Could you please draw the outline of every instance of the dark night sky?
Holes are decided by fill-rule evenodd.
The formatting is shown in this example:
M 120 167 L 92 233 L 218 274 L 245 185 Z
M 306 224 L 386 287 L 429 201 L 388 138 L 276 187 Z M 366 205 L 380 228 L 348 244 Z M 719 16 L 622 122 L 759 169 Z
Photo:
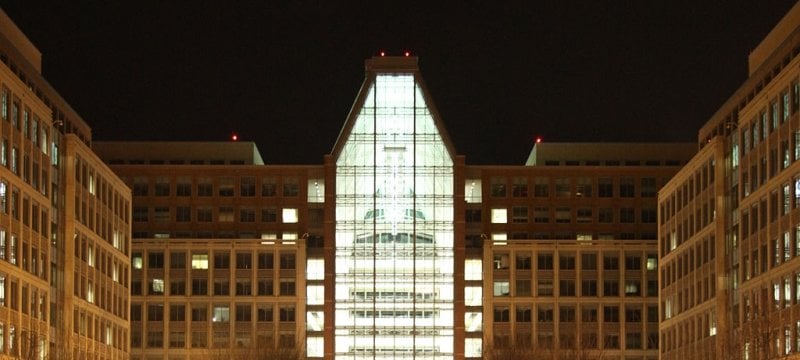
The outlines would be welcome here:
M 370 2 L 198 1 L 0 1 L 1 6 L 43 53 L 43 74 L 92 127 L 95 140 L 227 140 L 232 132 L 257 143 L 266 163 L 319 164 L 332 147 L 363 80 L 363 60 L 383 49 L 398 54 L 407 49 L 419 56 L 422 73 L 458 151 L 467 156 L 467 164 L 523 164 L 537 134 L 547 141 L 695 141 L 697 130 L 747 76 L 747 55 L 790 8 L 794 1 L 565 1 L 491 2 L 486 6 L 464 1 L 457 5 Z

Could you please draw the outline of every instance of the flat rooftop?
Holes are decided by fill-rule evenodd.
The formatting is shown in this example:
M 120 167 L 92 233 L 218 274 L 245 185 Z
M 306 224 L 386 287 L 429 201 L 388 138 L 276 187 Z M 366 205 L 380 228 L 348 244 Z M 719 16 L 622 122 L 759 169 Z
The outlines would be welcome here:
M 554 143 L 542 142 L 535 144 L 526 162 L 526 166 L 660 166 L 676 166 L 685 164 L 692 158 L 697 151 L 697 145 L 693 143 Z
M 118 142 L 94 142 L 92 147 L 96 154 L 105 162 L 111 164 L 162 164 L 179 165 L 183 164 L 192 165 L 215 164 L 254 165 L 264 165 L 263 160 L 255 143 L 234 141 L 226 142 L 207 142 L 139 141 L 133 142 L 122 141 Z

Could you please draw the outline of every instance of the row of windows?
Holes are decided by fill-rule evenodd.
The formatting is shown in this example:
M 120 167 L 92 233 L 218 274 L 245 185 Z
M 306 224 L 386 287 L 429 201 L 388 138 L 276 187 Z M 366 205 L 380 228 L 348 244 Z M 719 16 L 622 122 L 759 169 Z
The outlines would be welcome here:
M 186 269 L 188 263 L 192 270 L 205 270 L 209 269 L 209 252 L 191 252 L 190 259 L 188 256 L 189 253 L 185 251 L 170 251 L 166 257 L 164 252 L 151 250 L 147 252 L 147 265 L 148 269 L 162 269 L 167 265 L 172 269 Z M 274 252 L 258 252 L 254 254 L 252 251 L 235 253 L 235 269 L 250 269 L 256 267 L 259 269 L 274 269 Z M 214 269 L 231 269 L 231 254 L 229 251 L 215 250 L 212 257 Z M 296 269 L 296 254 L 285 252 L 279 254 L 279 269 Z M 132 258 L 132 265 L 133 269 L 140 270 L 144 267 L 142 252 L 134 252 Z M 165 263 L 165 258 L 169 258 L 169 265 Z
M 195 195 L 202 197 L 218 196 L 223 197 L 234 197 L 238 187 L 238 196 L 245 197 L 253 197 L 259 194 L 263 197 L 273 197 L 278 195 L 278 189 L 281 189 L 281 196 L 288 197 L 297 197 L 300 192 L 299 180 L 295 177 L 282 177 L 279 188 L 278 177 L 271 177 L 261 178 L 259 191 L 257 191 L 258 178 L 244 176 L 237 179 L 233 177 L 205 178 L 198 178 L 195 186 L 189 178 L 178 178 L 173 186 L 171 179 L 164 177 L 155 178 L 152 182 L 153 192 L 150 191 L 151 185 L 150 179 L 146 177 L 134 177 L 132 187 L 134 196 L 172 196 L 173 192 L 177 197 L 187 197 Z
M 680 246 L 685 242 L 689 241 L 692 237 L 714 221 L 716 217 L 716 199 L 710 196 L 707 201 L 693 203 L 692 208 L 686 210 L 686 214 L 679 219 L 675 218 L 668 218 L 669 222 L 662 226 L 662 234 L 661 241 L 662 255 L 665 256 Z M 662 215 L 664 210 L 662 205 Z
M 157 222 L 192 222 L 193 220 L 197 222 L 233 222 L 238 220 L 240 222 L 256 222 L 257 209 L 253 207 L 239 207 L 238 212 L 234 206 L 221 206 L 215 209 L 209 206 L 199 206 L 195 208 L 193 219 L 191 206 L 177 206 L 173 208 L 169 206 L 157 206 L 153 207 L 141 206 L 133 206 L 133 222 L 146 222 L 151 220 Z M 280 210 L 276 207 L 265 207 L 260 210 L 259 222 L 274 223 L 278 221 L 279 213 L 281 222 L 287 224 L 299 223 L 299 213 L 297 208 L 281 208 Z
M 701 192 L 708 190 L 713 191 L 713 186 L 715 175 L 715 163 L 714 159 L 709 159 L 698 169 L 672 193 L 665 197 L 665 200 L 661 202 L 660 206 L 662 215 L 661 222 L 664 223 L 669 219 L 673 217 L 686 206 L 693 202 L 695 197 L 700 196 Z
M 73 272 L 74 282 L 74 295 L 90 303 L 107 312 L 115 315 L 121 319 L 127 319 L 127 308 L 128 290 L 118 290 L 124 288 L 120 287 L 110 286 L 110 283 L 84 276 L 81 276 L 79 272 Z
M 765 228 L 768 224 L 776 221 L 782 217 L 790 214 L 793 209 L 800 208 L 800 192 L 796 193 L 795 190 L 796 186 L 791 186 L 787 183 L 776 189 L 771 191 L 769 197 L 764 197 L 759 201 L 752 204 L 748 209 L 745 205 L 741 210 L 741 218 L 740 225 L 742 238 L 746 239 L 760 230 Z M 796 181 L 800 181 L 799 177 Z M 795 183 L 800 185 L 800 182 Z
M 145 348 L 161 349 L 167 346 L 174 349 L 189 347 L 195 349 L 209 348 L 208 333 L 204 330 L 194 330 L 188 333 L 184 330 L 170 330 L 167 341 L 165 344 L 164 331 L 148 329 L 146 339 L 142 339 L 142 329 L 136 326 L 131 332 L 131 348 Z M 225 349 L 230 347 L 231 336 L 233 336 L 237 348 L 248 348 L 252 342 L 253 333 L 249 331 L 239 331 L 233 332 L 216 330 L 212 332 L 212 347 L 218 349 Z M 278 339 L 277 347 L 281 354 L 295 354 L 293 349 L 296 345 L 296 335 L 291 332 L 280 332 Z M 256 337 L 256 343 L 259 349 L 272 349 L 274 341 L 271 331 L 264 333 L 258 333 Z M 187 334 L 191 336 L 190 342 L 187 342 Z M 177 359 L 171 355 L 170 359 Z
M 749 246 L 749 251 L 745 250 L 742 253 L 741 268 L 743 281 L 747 281 L 758 276 L 789 261 L 794 257 L 800 256 L 800 225 L 795 227 L 793 232 L 787 231 L 782 232 L 778 237 L 762 243 L 754 243 Z
M 166 319 L 172 322 L 202 322 L 227 323 L 231 321 L 231 304 L 214 304 L 210 306 L 203 304 L 176 304 L 150 303 L 145 307 L 141 304 L 133 303 L 131 307 L 131 322 L 137 322 L 145 320 L 152 322 L 160 322 Z M 234 310 L 233 319 L 237 322 L 271 322 L 275 321 L 284 322 L 295 322 L 295 305 L 280 304 L 275 312 L 276 304 L 268 303 L 238 303 L 232 306 Z M 165 306 L 170 311 L 165 318 Z M 147 310 L 146 316 L 142 313 Z
M 624 297 L 637 297 L 641 296 L 658 297 L 658 283 L 656 279 L 646 281 L 647 288 L 645 293 L 642 288 L 642 280 L 636 279 L 626 279 L 623 283 L 625 287 L 620 287 L 620 281 L 616 279 L 605 279 L 601 281 L 594 279 L 571 280 L 562 279 L 555 283 L 553 279 L 544 279 L 540 277 L 536 281 L 536 297 L 549 297 L 554 296 L 569 297 L 580 296 L 584 297 L 591 296 L 616 297 L 623 296 L 619 293 L 622 289 Z M 493 296 L 498 297 L 512 296 L 512 289 L 515 297 L 533 296 L 530 279 L 522 279 L 518 278 L 512 283 L 515 287 L 511 288 L 512 282 L 507 279 L 495 279 L 493 283 Z M 602 286 L 602 292 L 598 292 L 600 283 Z M 554 284 L 558 285 L 557 291 L 554 291 Z M 576 286 L 580 284 L 580 290 Z
M 511 232 L 493 232 L 490 237 L 494 242 L 512 240 L 527 240 L 531 239 L 540 240 L 577 240 L 581 241 L 604 240 L 656 240 L 657 236 L 655 231 L 645 231 L 640 233 L 628 232 L 621 232 L 617 233 L 607 232 L 588 232 L 558 231 L 554 232 L 542 231 L 529 232 L 525 231 L 515 231 Z M 469 248 L 479 249 L 483 247 L 484 235 L 478 234 L 467 234 L 465 237 L 465 246 Z
M 572 349 L 580 349 L 575 352 L 591 351 L 595 349 L 616 350 L 621 348 L 619 330 L 609 331 L 604 331 L 601 342 L 597 332 L 585 330 L 578 334 L 574 331 L 563 332 L 558 335 L 557 344 L 553 331 L 549 330 L 540 330 L 535 333 L 536 347 L 532 343 L 532 333 L 516 331 L 514 335 L 514 341 L 512 345 L 512 334 L 494 332 L 492 348 L 498 358 L 505 358 L 506 354 L 513 354 L 511 358 L 516 358 L 520 356 L 527 356 L 520 354 L 534 353 L 536 349 L 555 349 L 557 345 L 562 349 L 570 349 L 565 353 L 572 354 Z M 635 350 L 640 349 L 658 349 L 658 332 L 654 331 L 647 333 L 647 338 L 643 340 L 642 331 L 628 330 L 625 333 L 625 349 Z M 483 355 L 476 351 L 474 355 L 468 353 L 470 357 L 479 357 Z M 626 359 L 634 359 L 627 355 Z M 529 355 L 534 358 L 539 355 Z M 469 342 L 471 338 L 465 340 Z
M 240 296 L 250 296 L 254 295 L 261 296 L 296 296 L 296 286 L 295 279 L 287 278 L 282 278 L 277 282 L 278 286 L 276 292 L 275 281 L 271 278 L 258 278 L 255 282 L 255 289 L 253 286 L 254 281 L 249 278 L 246 279 L 236 279 L 235 284 L 235 289 L 233 295 Z M 187 295 L 187 280 L 183 278 L 170 279 L 169 284 L 166 283 L 164 278 L 150 278 L 147 284 L 147 295 L 166 295 L 168 288 L 170 296 L 183 296 Z M 231 289 L 230 279 L 213 279 L 213 291 L 209 294 L 209 280 L 205 278 L 201 279 L 191 279 L 191 296 L 204 296 L 208 295 L 223 296 L 232 296 Z M 131 282 L 131 295 L 143 295 L 142 281 L 137 279 Z
M 537 253 L 534 259 L 531 252 L 526 252 L 518 251 L 514 253 L 514 267 L 518 270 L 530 270 L 533 266 L 533 259 L 536 260 L 536 270 L 554 270 L 554 255 L 551 253 Z M 648 254 L 644 257 L 638 254 L 626 254 L 624 257 L 624 264 L 625 270 L 640 270 L 644 267 L 649 271 L 654 271 L 657 267 L 657 254 Z M 598 253 L 580 253 L 580 270 L 598 270 Z M 611 254 L 605 253 L 602 257 L 602 266 L 604 270 L 620 270 L 620 254 L 616 251 Z M 493 256 L 493 268 L 496 270 L 503 270 L 508 269 L 511 265 L 511 257 L 509 253 L 503 252 L 496 252 Z M 559 254 L 557 257 L 560 270 L 576 270 L 576 255 L 572 254 Z
M 528 212 L 531 208 L 527 206 L 511 206 L 511 223 L 528 223 L 532 217 L 532 223 L 587 223 L 614 224 L 616 219 L 618 223 L 629 224 L 637 222 L 637 212 L 635 207 L 622 207 L 618 208 L 608 207 L 593 208 L 589 207 L 578 207 L 574 212 L 570 206 L 561 206 L 552 208 L 545 206 L 537 206 L 532 208 L 532 213 Z M 655 208 L 644 207 L 639 209 L 638 222 L 644 224 L 657 224 L 657 213 Z M 492 208 L 490 220 L 492 224 L 509 224 L 508 208 Z M 465 216 L 467 223 L 481 222 L 481 209 L 467 209 Z
M 103 177 L 100 172 L 95 170 L 91 164 L 81 158 L 79 154 L 75 156 L 75 179 L 77 184 L 80 184 L 82 189 L 86 192 L 94 196 L 118 217 L 123 218 L 127 221 L 127 215 L 125 211 L 127 207 L 127 202 L 120 192 L 115 189 L 112 184 Z
M 753 159 L 750 161 L 749 174 L 747 166 L 743 166 L 741 173 L 741 191 L 739 191 L 738 180 L 734 184 L 734 191 L 738 192 L 737 199 L 741 198 L 745 198 L 767 183 L 767 181 L 789 167 L 791 163 L 800 159 L 800 130 L 795 132 L 795 145 L 794 156 L 790 155 L 788 140 L 782 141 L 780 147 L 780 160 L 777 149 L 771 149 L 769 155 L 769 163 L 766 156 L 761 157 L 760 161 Z M 738 174 L 735 170 L 733 175 L 736 180 L 739 179 Z
M 602 322 L 609 323 L 618 323 L 624 320 L 625 323 L 640 323 L 645 322 L 658 323 L 658 305 L 647 305 L 643 314 L 643 306 L 639 304 L 621 306 L 617 305 L 583 305 L 579 307 L 575 305 L 538 304 L 534 306 L 528 304 L 520 305 L 512 305 L 498 305 L 493 307 L 493 322 L 498 323 L 511 322 L 513 317 L 514 322 L 519 323 L 537 322 L 542 323 L 551 323 L 555 322 L 566 323 L 574 323 L 579 321 L 583 323 L 597 323 L 601 320 L 598 314 L 602 314 Z
M 14 186 L 8 187 L 6 180 L 0 180 L 0 213 L 9 214 L 16 220 L 21 220 L 23 225 L 46 238 L 50 235 L 50 223 L 47 205 L 41 205 L 34 201 L 18 187 Z
M 104 250 L 101 246 L 82 234 L 75 233 L 75 248 L 74 253 L 75 259 L 80 259 L 90 267 L 95 269 L 106 278 L 127 288 L 128 278 L 128 269 L 126 264 L 113 253 Z
M 48 314 L 48 307 L 47 292 L 25 283 L 21 279 L 17 279 L 0 272 L 0 306 L 9 308 L 15 311 L 19 311 L 23 314 L 29 315 L 34 319 L 38 319 L 43 321 L 47 321 Z
M 3 86 L 2 90 L 0 90 L 0 117 L 12 126 L 10 127 L 18 132 L 13 137 L 17 137 L 21 131 L 23 139 L 31 142 L 35 149 L 41 149 L 41 152 L 46 155 L 48 151 L 48 124 L 44 121 L 27 106 L 21 103 L 21 99 L 13 95 L 7 87 Z
M 662 288 L 665 288 L 673 283 L 693 274 L 695 274 L 706 264 L 714 260 L 716 247 L 714 234 L 701 240 L 697 240 L 692 247 L 688 247 L 687 249 L 676 256 L 670 261 L 664 264 L 662 268 Z
M 715 336 L 717 332 L 715 309 L 709 311 L 705 311 L 692 316 L 684 321 L 678 323 L 666 329 L 662 330 L 661 335 L 663 345 L 660 349 L 661 353 L 666 353 L 670 351 L 685 347 L 692 350 L 695 355 L 699 351 L 697 343 L 708 337 Z M 713 353 L 717 348 L 712 348 L 711 352 L 704 354 L 704 358 L 714 358 Z M 714 342 L 707 342 L 701 345 L 709 344 L 713 346 Z
M 76 306 L 73 310 L 73 332 L 82 336 L 112 347 L 126 351 L 128 342 L 127 325 L 123 326 L 118 326 L 111 322 L 104 319 L 99 315 L 91 311 L 81 309 Z
M 663 316 L 664 320 L 669 319 L 698 305 L 714 298 L 716 294 L 716 282 L 715 273 L 711 272 L 706 274 L 697 275 L 695 279 L 681 283 L 682 287 L 674 288 L 662 292 L 661 296 Z
M 19 238 L 14 234 L 7 234 L 6 229 L 0 229 L 0 259 L 18 267 L 44 280 L 48 280 L 47 265 L 47 248 L 39 250 L 35 245 L 30 245 L 29 241 L 25 240 L 20 243 Z
M 531 179 L 524 177 L 512 177 L 509 190 L 509 180 L 505 177 L 491 177 L 490 192 L 492 197 L 507 197 L 510 193 L 511 197 L 529 197 L 529 183 L 533 184 L 533 197 L 548 197 L 552 196 L 565 198 L 574 197 L 591 197 L 610 198 L 614 197 L 629 198 L 639 197 L 648 198 L 656 197 L 658 189 L 656 178 L 652 177 L 621 177 L 617 178 L 605 177 L 596 178 L 590 177 L 579 177 L 575 178 L 563 177 L 552 178 L 548 177 L 535 177 Z
M 800 106 L 800 84 L 795 80 L 789 89 L 782 90 L 778 97 L 774 98 L 770 101 L 768 106 L 760 110 L 756 116 L 747 124 L 743 125 L 741 131 L 742 155 L 746 154 L 757 146 L 759 141 L 765 142 L 769 135 L 777 131 L 781 125 L 787 123 L 791 114 L 795 114 Z

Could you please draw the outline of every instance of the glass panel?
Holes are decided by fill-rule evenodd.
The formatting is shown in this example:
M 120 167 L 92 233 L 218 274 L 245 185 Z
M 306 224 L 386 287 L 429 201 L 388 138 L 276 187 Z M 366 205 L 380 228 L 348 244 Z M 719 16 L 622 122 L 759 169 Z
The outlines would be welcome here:
M 353 357 L 367 355 L 374 359 L 407 358 L 453 358 L 453 164 L 413 74 L 378 74 L 367 90 L 367 95 L 337 160 L 336 179 L 336 256 L 335 351 L 337 357 Z

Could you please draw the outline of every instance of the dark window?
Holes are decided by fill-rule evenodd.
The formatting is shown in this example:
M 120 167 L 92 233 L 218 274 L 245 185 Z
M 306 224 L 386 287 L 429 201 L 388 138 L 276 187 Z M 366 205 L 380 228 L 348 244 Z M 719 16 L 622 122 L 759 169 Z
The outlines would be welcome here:
M 622 207 L 624 208 L 620 208 L 620 223 L 635 223 L 635 209 L 631 207 Z
M 247 296 L 252 295 L 252 284 L 250 280 L 248 279 L 238 279 L 236 282 L 236 295 L 243 295 Z
M 247 304 L 237 304 L 235 310 L 235 317 L 236 321 L 243 322 L 250 322 L 252 313 L 251 309 L 251 305 Z
M 261 269 L 273 269 L 274 257 L 272 253 L 258 253 L 258 268 Z
M 179 296 L 185 295 L 186 289 L 186 282 L 183 280 L 171 280 L 170 283 L 170 295 L 181 295 Z
M 280 257 L 280 269 L 295 269 L 295 263 L 296 259 L 295 254 L 281 254 Z
M 148 306 L 148 321 L 163 321 L 164 315 L 164 308 L 163 304 L 151 304 L 149 305 Z
M 582 287 L 581 292 L 582 292 L 581 296 L 597 296 L 597 281 L 595 280 L 582 280 Z
M 634 182 L 633 178 L 629 177 L 620 177 L 619 192 L 619 196 L 625 198 L 630 198 L 635 196 Z
M 236 256 L 236 268 L 239 269 L 251 269 L 252 267 L 252 257 L 251 253 L 237 253 Z
M 532 309 L 528 306 L 522 306 L 520 305 L 516 307 L 516 322 L 531 322 L 532 320 Z
M 619 260 L 618 256 L 614 255 L 604 255 L 603 260 L 604 270 L 619 270 Z
M 603 295 L 606 296 L 614 297 L 619 296 L 619 284 L 618 280 L 604 280 L 604 284 Z
M 191 207 L 187 206 L 177 206 L 176 209 L 176 221 L 179 222 L 190 222 L 191 220 Z
M 553 270 L 553 255 L 551 254 L 539 254 L 537 258 L 537 264 L 538 262 L 537 269 L 540 270 Z
M 522 270 L 530 270 L 531 268 L 531 254 L 529 253 L 517 253 L 516 256 L 516 268 Z
M 563 270 L 574 270 L 575 268 L 575 256 L 573 255 L 561 255 L 559 260 L 560 264 L 560 269 Z
M 598 178 L 598 197 L 613 197 L 613 183 L 612 178 Z
M 575 296 L 575 281 L 573 280 L 560 280 L 559 283 L 559 295 L 562 296 Z
M 250 197 L 255 196 L 256 181 L 255 177 L 242 177 L 240 181 L 240 196 L 245 197 Z
M 207 308 L 204 306 L 198 306 L 196 307 L 192 307 L 191 312 L 191 320 L 194 322 L 203 322 L 207 321 Z
M 161 252 L 149 252 L 148 255 L 148 267 L 151 269 L 160 269 L 164 267 L 164 254 Z
M 585 253 L 581 254 L 581 262 L 582 260 L 581 266 L 583 270 L 596 270 L 597 268 L 597 254 L 593 253 Z
M 170 305 L 170 321 L 185 321 L 185 305 L 180 304 L 182 305 Z
M 491 179 L 491 197 L 506 197 L 506 179 L 502 177 L 496 177 Z
M 214 295 L 229 295 L 230 293 L 230 284 L 228 280 L 220 279 L 215 279 L 214 282 Z
M 207 295 L 208 293 L 208 286 L 207 279 L 193 279 L 192 282 L 192 295 Z
M 223 253 L 215 253 L 214 256 L 214 268 L 217 269 L 226 269 L 230 268 L 230 253 L 225 252 Z
M 604 306 L 603 308 L 604 316 L 603 321 L 606 322 L 619 322 L 619 307 L 617 306 Z
M 283 322 L 294 322 L 295 320 L 295 309 L 292 305 L 291 307 L 281 307 L 280 310 L 280 321 Z
M 280 295 L 283 296 L 294 296 L 296 292 L 295 288 L 296 288 L 294 279 L 281 279 L 280 282 Z
M 273 320 L 273 311 L 272 307 L 269 307 L 265 305 L 259 305 L 257 309 L 257 321 L 262 322 L 272 322 Z
M 299 192 L 299 186 L 297 178 L 284 178 L 283 183 L 283 197 L 294 197 L 298 196 Z
M 494 318 L 494 322 L 509 322 L 510 320 L 510 311 L 509 307 L 505 306 L 495 306 L 493 312 Z
M 269 296 L 274 295 L 274 289 L 273 280 L 271 279 L 258 279 L 257 284 L 258 289 L 257 290 L 259 295 Z
M 636 255 L 627 255 L 625 258 L 625 266 L 626 270 L 641 270 L 641 257 Z

